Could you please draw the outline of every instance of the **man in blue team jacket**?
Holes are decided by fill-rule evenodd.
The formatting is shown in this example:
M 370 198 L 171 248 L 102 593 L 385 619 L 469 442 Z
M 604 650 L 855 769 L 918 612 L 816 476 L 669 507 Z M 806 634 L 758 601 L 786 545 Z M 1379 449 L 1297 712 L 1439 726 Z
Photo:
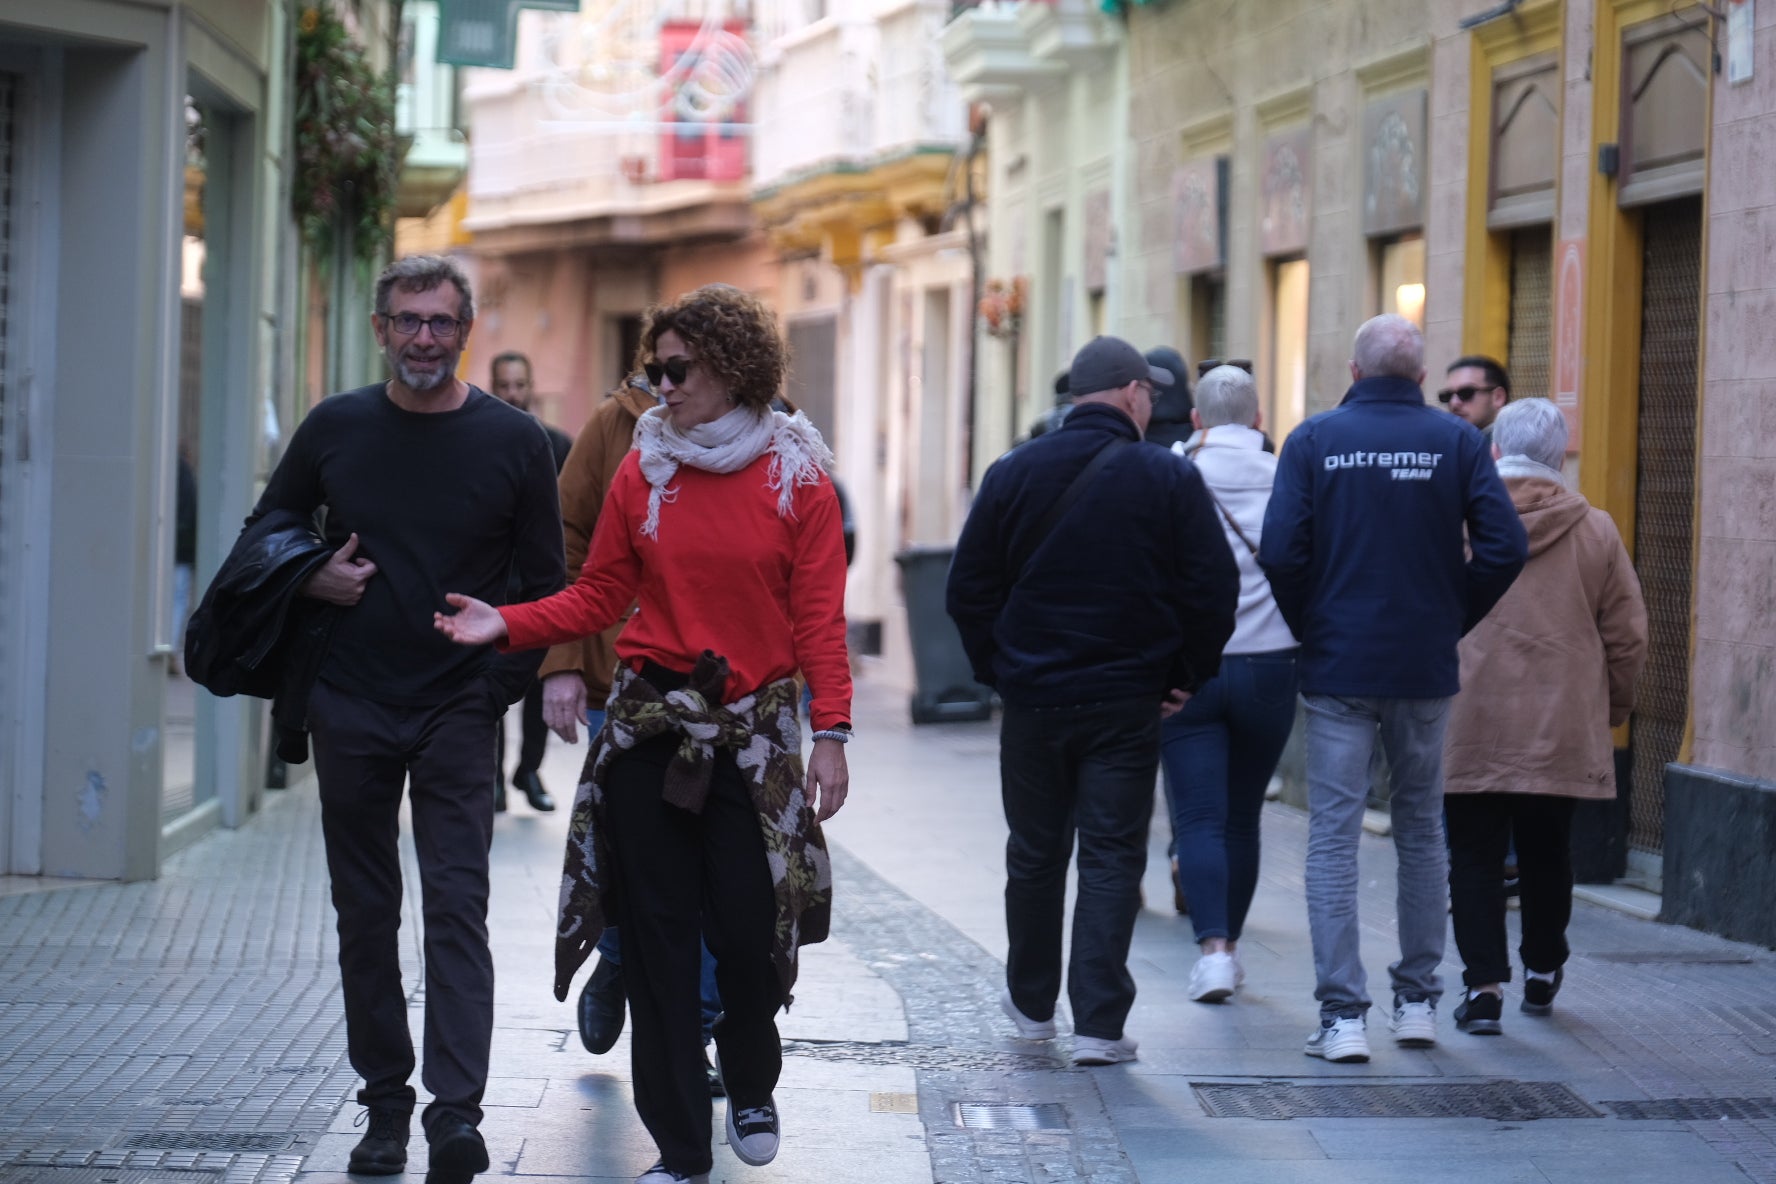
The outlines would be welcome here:
M 1079 350 L 1068 375 L 1076 403 L 1060 427 L 1010 451 L 987 472 L 961 535 L 949 575 L 947 602 L 978 680 L 997 689 L 1004 703 L 1001 742 L 1002 796 L 1008 824 L 1006 910 L 1009 949 L 1002 1007 L 1025 1039 L 1050 1039 L 1061 980 L 1062 923 L 1067 869 L 1077 830 L 1079 879 L 1068 987 L 1074 1022 L 1074 1064 L 1107 1064 L 1135 1059 L 1136 1045 L 1122 1030 L 1136 992 L 1126 959 L 1139 898 L 1160 748 L 1160 721 L 1216 672 L 1233 624 L 1239 576 L 1212 502 L 1193 464 L 1140 439 L 1152 411 L 1153 385 L 1173 380 L 1124 340 L 1101 336 Z
M 1403 1047 L 1433 1045 L 1447 913 L 1447 857 L 1442 828 L 1442 752 L 1450 699 L 1458 690 L 1457 642 L 1497 603 L 1526 562 L 1527 538 L 1480 433 L 1465 421 L 1425 405 L 1422 336 L 1410 320 L 1388 314 L 1367 321 L 1356 334 L 1350 368 L 1355 382 L 1337 408 L 1307 419 L 1283 446 L 1258 554 L 1282 614 L 1301 642 L 1300 681 L 1305 707 L 1310 831 L 1305 880 L 1322 1023 L 1305 1046 L 1307 1054 L 1337 1061 L 1368 1061 L 1366 978 L 1358 950 L 1357 849 L 1369 781 L 1370 758 L 1378 733 L 1390 768 L 1392 832 L 1399 861 L 1397 907 L 1401 959 L 1391 965 L 1393 1035 Z

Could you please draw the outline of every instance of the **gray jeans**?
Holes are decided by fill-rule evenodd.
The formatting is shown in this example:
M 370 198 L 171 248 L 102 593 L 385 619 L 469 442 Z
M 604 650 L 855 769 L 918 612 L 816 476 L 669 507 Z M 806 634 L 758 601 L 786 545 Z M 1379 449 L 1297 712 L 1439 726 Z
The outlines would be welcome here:
M 1438 1002 L 1443 990 L 1437 969 L 1444 956 L 1447 925 L 1448 867 L 1442 815 L 1443 783 L 1442 756 L 1450 699 L 1354 698 L 1304 694 L 1310 827 L 1305 880 L 1321 1017 L 1362 1016 L 1371 1005 L 1359 949 L 1358 890 L 1358 848 L 1369 784 L 1370 760 L 1378 734 L 1390 767 L 1392 832 L 1398 857 L 1396 913 L 1401 958 L 1388 968 L 1397 1000 Z

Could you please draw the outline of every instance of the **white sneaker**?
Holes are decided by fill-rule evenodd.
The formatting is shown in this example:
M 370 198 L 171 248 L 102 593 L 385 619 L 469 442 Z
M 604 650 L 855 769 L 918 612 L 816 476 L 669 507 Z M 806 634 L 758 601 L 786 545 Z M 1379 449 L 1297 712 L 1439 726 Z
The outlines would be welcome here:
M 658 1162 L 636 1179 L 634 1184 L 709 1184 L 709 1173 L 689 1174 L 680 1173 L 668 1170 L 662 1162 Z
M 1126 1036 L 1116 1040 L 1076 1035 L 1071 1061 L 1075 1066 L 1099 1066 L 1129 1062 L 1137 1059 L 1137 1042 Z
M 1367 1062 L 1371 1057 L 1366 1035 L 1366 1022 L 1361 1016 L 1338 1018 L 1330 1022 L 1323 1021 L 1304 1046 L 1304 1054 L 1340 1063 Z
M 1243 967 L 1243 963 L 1240 959 L 1237 950 L 1230 952 L 1230 956 L 1233 960 L 1234 966 L 1234 983 L 1236 990 L 1244 985 L 1246 980 L 1246 973 Z
M 1435 1014 L 1433 1005 L 1427 1001 L 1406 1001 L 1397 1003 L 1391 1021 L 1390 1026 L 1397 1044 L 1403 1047 L 1415 1048 L 1430 1047 L 1436 1044 Z
M 1019 1039 L 1041 1041 L 1053 1039 L 1057 1034 L 1057 1028 L 1053 1018 L 1043 1021 L 1031 1019 L 1020 1011 L 1013 1000 L 1008 988 L 1003 988 L 1000 997 L 1000 1007 L 1016 1026 Z
M 1206 1003 L 1220 1003 L 1231 997 L 1238 984 L 1238 965 L 1232 954 L 1224 952 L 1217 952 L 1202 955 L 1193 967 L 1188 986 L 1188 996 L 1191 1000 Z

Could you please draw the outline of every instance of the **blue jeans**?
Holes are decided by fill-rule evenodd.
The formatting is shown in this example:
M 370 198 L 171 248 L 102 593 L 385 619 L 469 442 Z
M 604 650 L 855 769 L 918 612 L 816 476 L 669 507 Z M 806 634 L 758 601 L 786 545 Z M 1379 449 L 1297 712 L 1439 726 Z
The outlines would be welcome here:
M 1369 783 L 1370 760 L 1378 734 L 1390 765 L 1392 834 L 1398 857 L 1396 909 L 1400 959 L 1388 968 L 1396 1001 L 1438 1002 L 1443 991 L 1437 969 L 1444 955 L 1447 926 L 1448 864 L 1443 825 L 1443 746 L 1450 699 L 1355 698 L 1312 694 L 1302 697 L 1307 711 L 1306 754 L 1310 823 L 1306 868 L 1306 889 L 1321 1018 L 1362 1016 L 1371 1004 L 1359 950 L 1358 891 L 1358 848 Z
M 1168 802 L 1181 879 L 1198 943 L 1209 938 L 1239 939 L 1257 883 L 1260 849 L 1260 819 L 1266 791 L 1293 725 L 1297 687 L 1296 648 L 1270 652 L 1223 656 L 1219 675 L 1203 686 L 1181 711 L 1162 724 L 1162 761 L 1169 789 Z
M 712 1027 L 722 1010 L 715 975 L 715 961 L 706 944 L 703 945 L 700 973 L 700 993 L 703 1040 L 706 1045 L 712 1040 Z M 595 949 L 602 959 L 620 967 L 622 960 L 619 930 L 613 925 L 605 929 Z M 604 726 L 606 712 L 602 709 L 587 708 L 585 715 L 590 735 L 595 736 Z

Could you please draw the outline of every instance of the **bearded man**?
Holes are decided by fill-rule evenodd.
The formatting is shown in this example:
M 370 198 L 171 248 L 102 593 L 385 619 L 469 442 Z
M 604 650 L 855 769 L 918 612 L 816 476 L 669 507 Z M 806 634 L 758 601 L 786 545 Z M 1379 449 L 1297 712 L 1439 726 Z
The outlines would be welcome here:
M 466 1184 L 489 1165 L 480 1125 L 492 1034 L 494 973 L 486 923 L 495 785 L 495 725 L 533 680 L 543 653 L 496 655 L 491 647 L 456 646 L 431 626 L 447 589 L 495 601 L 537 599 L 564 585 L 564 563 L 554 455 L 539 420 L 458 378 L 455 372 L 475 317 L 469 280 L 453 261 L 415 255 L 393 262 L 377 280 L 371 327 L 392 374 L 388 381 L 333 395 L 316 406 L 298 427 L 248 524 L 275 510 L 325 515 L 324 535 L 338 548 L 301 591 L 341 609 L 308 706 L 334 904 L 350 1060 L 365 1083 L 357 1098 L 368 1111 L 368 1130 L 349 1158 L 352 1174 L 402 1173 L 416 1093 L 409 1080 L 416 1065 L 397 947 L 403 889 L 397 834 L 403 786 L 409 793 L 423 895 L 425 972 L 424 1083 L 433 1098 L 422 1119 L 430 1146 L 427 1184 Z

